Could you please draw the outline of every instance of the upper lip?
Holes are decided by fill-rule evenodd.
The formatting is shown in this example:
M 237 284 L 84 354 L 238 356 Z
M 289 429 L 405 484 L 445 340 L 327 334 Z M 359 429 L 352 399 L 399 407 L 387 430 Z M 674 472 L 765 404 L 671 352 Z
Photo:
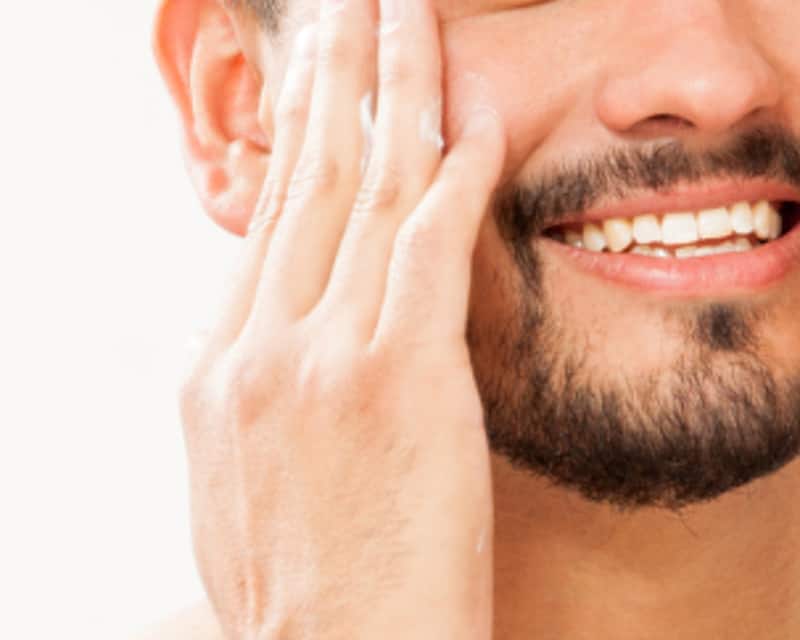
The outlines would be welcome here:
M 778 203 L 791 202 L 800 202 L 800 190 L 785 183 L 761 180 L 729 181 L 722 182 L 706 182 L 700 185 L 696 184 L 684 185 L 659 192 L 650 192 L 617 201 L 606 201 L 592 207 L 580 215 L 567 215 L 547 228 L 559 227 L 568 224 L 601 221 L 611 218 L 628 218 L 648 214 L 660 215 L 672 212 L 694 212 L 700 210 L 726 207 L 739 202 L 756 202 L 764 200 Z

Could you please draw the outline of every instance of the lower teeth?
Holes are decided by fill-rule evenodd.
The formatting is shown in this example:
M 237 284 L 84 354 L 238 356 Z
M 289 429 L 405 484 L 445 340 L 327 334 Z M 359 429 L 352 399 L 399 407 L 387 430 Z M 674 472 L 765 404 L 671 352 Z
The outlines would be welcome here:
M 673 248 L 655 247 L 644 245 L 635 245 L 627 251 L 632 254 L 666 258 L 676 258 L 681 259 L 742 252 L 748 251 L 762 243 L 756 241 L 755 243 L 745 237 L 713 245 L 696 246 L 692 245 Z
M 709 256 L 730 253 L 739 253 L 751 250 L 766 243 L 771 240 L 762 240 L 754 236 L 742 236 L 711 244 L 675 246 L 653 245 L 633 245 L 618 255 L 630 254 L 661 258 L 680 259 Z M 562 234 L 556 234 L 552 238 L 576 248 L 586 249 L 582 242 L 578 243 L 571 242 Z M 609 253 L 608 248 L 599 253 Z

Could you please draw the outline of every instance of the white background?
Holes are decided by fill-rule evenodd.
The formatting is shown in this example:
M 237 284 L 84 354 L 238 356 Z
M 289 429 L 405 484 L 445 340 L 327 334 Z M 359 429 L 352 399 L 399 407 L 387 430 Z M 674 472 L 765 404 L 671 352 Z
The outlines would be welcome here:
M 150 31 L 157 0 L 2 0 L 0 10 L 0 306 L 0 638 L 118 639 L 203 597 L 192 559 L 188 518 L 186 468 L 175 396 L 180 374 L 189 358 L 191 337 L 210 323 L 239 249 L 239 240 L 214 226 L 201 211 L 184 172 L 176 116 L 158 77 L 150 50 Z

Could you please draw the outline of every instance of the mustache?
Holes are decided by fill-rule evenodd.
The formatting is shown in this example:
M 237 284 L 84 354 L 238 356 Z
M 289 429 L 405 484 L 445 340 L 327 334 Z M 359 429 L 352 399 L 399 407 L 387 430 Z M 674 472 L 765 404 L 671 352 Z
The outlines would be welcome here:
M 698 183 L 711 179 L 769 179 L 800 188 L 800 138 L 781 126 L 758 127 L 738 135 L 718 148 L 698 152 L 689 149 L 683 141 L 675 140 L 615 148 L 602 154 L 577 159 L 542 172 L 531 184 L 510 184 L 497 189 L 493 197 L 493 209 L 501 235 L 512 244 L 525 243 L 548 227 L 559 224 L 568 214 L 582 214 L 602 199 L 623 200 L 634 192 L 643 190 L 666 191 L 679 185 Z

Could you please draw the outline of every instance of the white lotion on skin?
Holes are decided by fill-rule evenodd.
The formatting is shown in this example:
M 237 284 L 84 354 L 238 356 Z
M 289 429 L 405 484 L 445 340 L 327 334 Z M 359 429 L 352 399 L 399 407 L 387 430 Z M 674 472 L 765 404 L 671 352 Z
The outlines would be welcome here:
M 405 0 L 381 0 L 380 5 L 380 21 L 378 29 L 378 36 L 391 34 L 398 29 L 404 16 L 403 14 L 406 7 Z
M 476 548 L 476 553 L 479 554 L 482 552 L 485 544 L 486 535 L 487 531 L 485 526 L 481 531 L 478 540 Z
M 442 100 L 440 96 L 427 108 L 423 110 L 420 115 L 419 128 L 419 137 L 422 142 L 434 144 L 440 152 L 444 149 L 445 143 L 442 134 Z
M 370 90 L 362 99 L 360 103 L 360 119 L 364 144 L 361 166 L 361 172 L 363 177 L 367 169 L 372 150 L 375 124 L 374 115 L 373 93 Z

